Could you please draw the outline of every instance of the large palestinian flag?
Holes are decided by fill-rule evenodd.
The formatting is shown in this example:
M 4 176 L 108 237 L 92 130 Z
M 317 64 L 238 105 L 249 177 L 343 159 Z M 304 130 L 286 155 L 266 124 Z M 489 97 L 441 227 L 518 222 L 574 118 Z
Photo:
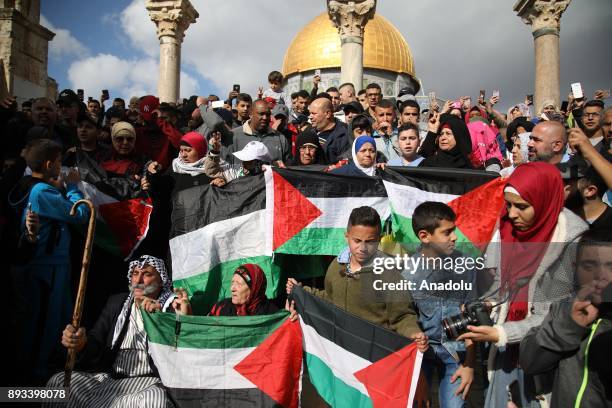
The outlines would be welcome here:
M 125 177 L 108 177 L 106 171 L 85 154 L 79 154 L 77 164 L 82 179 L 79 188 L 87 199 L 91 200 L 97 210 L 98 215 L 94 242 L 98 246 L 115 255 L 128 260 L 146 236 L 152 211 L 152 200 L 140 190 L 140 184 L 135 180 Z
M 299 316 L 302 329 L 305 358 L 310 381 L 324 400 L 333 407 L 359 408 L 364 407 L 384 408 L 405 407 L 412 407 L 418 383 L 422 355 L 410 339 L 345 312 L 333 305 L 304 291 L 301 287 L 294 287 L 292 294 Z
M 336 255 L 346 246 L 344 234 L 351 210 L 356 207 L 370 205 L 377 209 L 383 218 L 389 215 L 386 193 L 381 182 L 377 179 L 344 177 L 298 170 L 272 169 L 260 175 L 236 179 L 222 188 L 203 185 L 177 192 L 173 200 L 172 229 L 170 235 L 173 277 L 175 287 L 185 287 L 194 298 L 192 302 L 200 313 L 205 313 L 213 301 L 230 296 L 230 283 L 233 273 L 238 266 L 245 263 L 256 263 L 265 271 L 268 283 L 267 297 L 277 297 L 280 274 L 277 262 L 273 261 L 273 254 Z
M 495 230 L 503 203 L 503 190 L 505 182 L 493 174 L 480 171 L 449 169 L 427 168 L 402 169 L 394 168 L 383 173 L 383 182 L 390 202 L 394 240 L 410 247 L 415 247 L 419 241 L 412 229 L 412 215 L 417 206 L 426 201 L 436 201 L 448 204 L 458 216 L 456 221 L 458 240 L 457 245 L 461 250 L 472 253 L 483 249 L 489 242 Z
M 273 315 L 225 317 L 181 316 L 178 322 L 173 313 L 142 314 L 148 337 L 149 352 L 159 373 L 162 382 L 179 407 L 297 407 L 300 387 L 302 358 L 302 338 L 299 323 L 288 321 L 286 312 L 279 312 Z

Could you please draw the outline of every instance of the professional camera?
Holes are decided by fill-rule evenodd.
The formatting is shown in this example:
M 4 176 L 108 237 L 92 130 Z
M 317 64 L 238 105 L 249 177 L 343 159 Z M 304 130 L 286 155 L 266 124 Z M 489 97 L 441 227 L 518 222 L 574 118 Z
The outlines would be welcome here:
M 480 301 L 475 301 L 465 305 L 465 311 L 455 316 L 444 319 L 443 318 L 442 325 L 448 339 L 454 339 L 468 331 L 466 326 L 470 325 L 479 326 L 479 325 L 492 326 L 493 322 L 490 318 L 488 309 L 485 303 Z

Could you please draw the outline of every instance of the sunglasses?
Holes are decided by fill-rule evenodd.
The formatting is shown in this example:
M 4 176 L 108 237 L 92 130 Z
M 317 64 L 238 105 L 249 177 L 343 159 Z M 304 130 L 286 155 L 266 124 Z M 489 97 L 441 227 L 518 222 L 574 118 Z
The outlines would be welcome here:
M 116 141 L 121 143 L 122 142 L 134 142 L 135 140 L 135 138 L 133 137 L 121 136 L 117 136 L 113 139 Z

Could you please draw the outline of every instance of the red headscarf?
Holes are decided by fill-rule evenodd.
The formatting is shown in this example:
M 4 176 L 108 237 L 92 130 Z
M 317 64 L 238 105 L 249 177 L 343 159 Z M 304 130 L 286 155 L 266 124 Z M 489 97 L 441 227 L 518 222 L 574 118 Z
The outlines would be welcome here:
M 198 159 L 202 158 L 206 155 L 207 151 L 207 144 L 205 138 L 198 132 L 193 131 L 185 134 L 181 139 L 181 143 L 185 143 L 189 146 L 196 150 L 198 154 Z
M 264 302 L 266 298 L 265 294 L 266 290 L 267 282 L 264 272 L 258 265 L 252 264 L 245 264 L 239 267 L 238 267 L 235 273 L 242 277 L 250 288 L 250 294 L 246 302 L 241 305 L 236 305 L 237 315 L 241 316 L 250 315 L 254 315 L 257 311 L 258 307 Z
M 533 224 L 525 231 L 515 230 L 508 216 L 507 210 L 502 214 L 500 229 L 502 245 L 501 258 L 501 274 L 502 288 L 507 284 L 509 289 L 515 287 L 517 280 L 524 278 L 531 278 L 535 273 L 545 254 L 557 224 L 559 216 L 564 206 L 564 192 L 563 183 L 558 169 L 553 165 L 543 162 L 532 162 L 518 166 L 508 180 L 507 186 L 511 186 L 520 194 L 521 198 L 533 206 L 535 214 Z M 507 320 L 512 321 L 522 320 L 527 315 L 528 284 L 524 284 L 518 291 L 511 302 Z

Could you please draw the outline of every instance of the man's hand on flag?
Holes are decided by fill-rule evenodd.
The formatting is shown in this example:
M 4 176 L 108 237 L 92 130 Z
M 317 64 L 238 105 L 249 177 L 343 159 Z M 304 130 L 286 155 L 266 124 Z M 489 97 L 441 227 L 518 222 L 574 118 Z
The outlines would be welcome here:
M 292 291 L 294 286 L 301 286 L 301 283 L 297 282 L 294 278 L 288 278 L 286 285 L 286 291 L 288 295 L 291 294 Z
M 417 349 L 422 353 L 426 352 L 429 346 L 428 343 L 428 337 L 425 333 L 421 332 L 418 332 L 411 335 L 410 338 L 414 340 L 417 344 Z
M 289 319 L 293 322 L 297 320 L 298 318 L 297 312 L 295 308 L 295 303 L 292 299 L 291 303 L 288 298 L 285 305 L 285 309 L 290 312 L 290 314 Z

